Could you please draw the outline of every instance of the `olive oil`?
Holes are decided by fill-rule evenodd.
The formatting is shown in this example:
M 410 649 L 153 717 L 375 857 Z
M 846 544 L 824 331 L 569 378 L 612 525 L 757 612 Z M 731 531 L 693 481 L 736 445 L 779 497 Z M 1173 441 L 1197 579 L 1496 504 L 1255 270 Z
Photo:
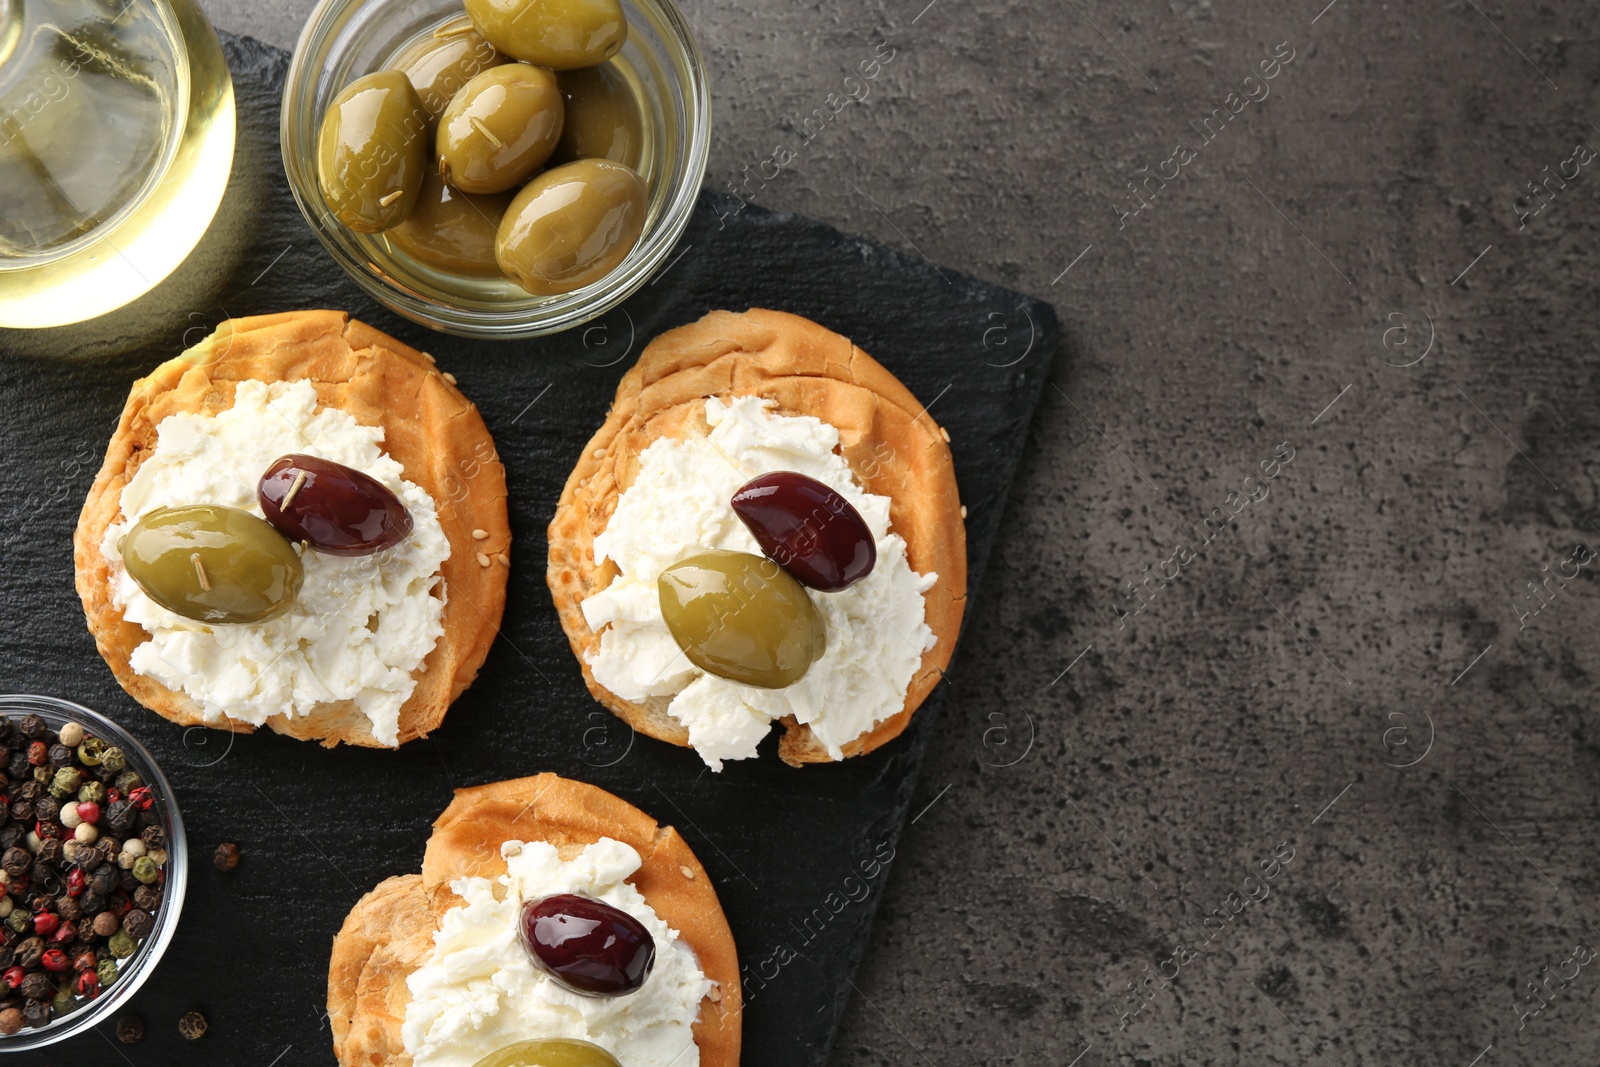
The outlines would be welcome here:
M 235 134 L 234 91 L 216 34 L 192 0 L 0 0 L 0 210 L 0 327 L 42 328 L 81 321 L 125 305 L 164 279 L 196 246 L 216 211 L 231 172 Z

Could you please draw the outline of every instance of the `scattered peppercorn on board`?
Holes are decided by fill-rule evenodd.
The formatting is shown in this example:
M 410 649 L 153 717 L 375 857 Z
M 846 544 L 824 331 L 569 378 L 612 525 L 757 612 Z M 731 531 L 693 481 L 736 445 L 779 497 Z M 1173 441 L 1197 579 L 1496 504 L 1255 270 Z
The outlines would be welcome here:
M 850 337 L 903 380 L 948 429 L 967 519 L 971 589 L 977 592 L 1058 337 L 1050 306 L 804 220 L 706 194 L 676 256 L 638 296 L 598 321 L 544 341 L 492 343 L 433 335 L 377 307 L 337 268 L 308 231 L 283 181 L 277 150 L 278 104 L 287 55 L 247 38 L 225 39 L 241 108 L 234 182 L 216 224 L 191 261 L 143 302 L 105 319 L 51 334 L 0 333 L 0 394 L 8 399 L 0 480 L 2 689 L 74 699 L 115 719 L 150 747 L 171 780 L 189 832 L 191 878 L 183 919 L 162 964 L 128 1009 L 144 1023 L 141 1043 L 123 1049 L 114 1020 L 51 1050 L 8 1057 L 7 1064 L 121 1062 L 108 1043 L 138 1064 L 332 1064 L 324 1007 L 330 942 L 353 901 L 384 876 L 417 869 L 431 825 L 457 787 L 550 771 L 605 787 L 682 832 L 715 880 L 740 951 L 746 995 L 745 1060 L 768 1067 L 823 1065 L 911 806 L 922 753 L 934 729 L 982 759 L 985 724 L 936 710 L 960 685 L 961 659 L 904 736 L 876 753 L 840 764 L 795 769 L 779 763 L 770 737 L 761 756 L 712 775 L 694 752 L 636 736 L 588 695 L 545 587 L 546 525 L 577 454 L 604 417 L 619 378 L 651 337 L 714 310 L 763 306 L 797 312 Z M 309 307 L 337 307 L 433 354 L 484 414 L 509 477 L 513 534 L 511 590 L 502 632 L 480 676 L 431 737 L 391 751 L 320 747 L 267 733 L 245 736 L 172 726 L 125 696 L 94 649 L 73 585 L 72 528 L 132 380 L 230 317 Z M 205 1017 L 204 1035 L 187 1040 L 179 1021 L 193 1011 Z M 238 843 L 236 864 L 212 863 L 223 843 Z

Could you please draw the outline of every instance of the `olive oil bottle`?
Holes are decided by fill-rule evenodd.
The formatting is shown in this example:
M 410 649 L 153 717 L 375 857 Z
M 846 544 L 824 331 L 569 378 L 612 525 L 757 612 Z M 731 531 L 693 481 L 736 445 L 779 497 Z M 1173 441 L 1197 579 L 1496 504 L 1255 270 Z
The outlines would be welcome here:
M 215 214 L 231 172 L 235 134 L 233 86 L 216 34 L 193 0 L 0 0 L 0 327 L 40 328 L 82 321 L 118 308 L 148 291 L 175 269 L 196 245 Z

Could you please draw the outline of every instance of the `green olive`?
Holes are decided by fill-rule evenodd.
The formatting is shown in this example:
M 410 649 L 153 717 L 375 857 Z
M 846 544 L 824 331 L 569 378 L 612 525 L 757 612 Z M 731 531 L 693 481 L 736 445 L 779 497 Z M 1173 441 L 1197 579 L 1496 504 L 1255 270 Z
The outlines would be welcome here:
M 510 57 L 500 53 L 472 28 L 465 18 L 441 26 L 431 36 L 420 39 L 402 51 L 392 63 L 392 67 L 406 75 L 430 116 L 437 119 L 455 94 L 475 75 L 489 68 L 511 62 Z
M 477 30 L 500 51 L 515 58 L 554 70 L 568 70 L 597 65 L 617 54 L 627 39 L 627 24 L 620 0 L 466 0 L 465 8 Z
M 565 122 L 561 138 L 552 157 L 554 163 L 563 163 L 585 158 L 607 159 L 637 170 L 643 141 L 642 122 L 637 101 L 624 77 L 611 63 L 600 66 L 559 73 L 558 81 L 565 103 Z
M 644 181 L 630 168 L 605 160 L 584 159 L 548 170 L 529 182 L 514 198 L 501 223 L 496 239 L 496 257 L 502 271 L 529 292 L 539 296 L 569 293 L 604 278 L 624 260 L 639 240 L 646 220 L 647 190 Z
M 803 586 L 772 560 L 744 552 L 714 551 L 682 559 L 662 572 L 657 585 L 664 621 L 690 661 L 707 672 L 736 682 L 766 688 L 780 688 L 796 683 L 825 651 L 824 621 Z
M 620 1067 L 619 1062 L 601 1047 L 586 1041 L 570 1039 L 545 1039 L 518 1042 L 504 1047 L 479 1060 L 473 1067 Z
M 437 151 L 446 181 L 470 193 L 498 193 L 519 185 L 546 162 L 558 141 L 563 127 L 564 104 L 553 72 L 523 63 L 510 63 L 483 71 L 472 78 L 451 100 L 438 122 Z
M 484 277 L 499 277 L 501 273 L 495 257 L 495 243 L 498 226 L 513 196 L 510 192 L 495 194 L 470 194 L 451 187 L 434 172 L 425 178 L 416 206 L 405 221 L 388 232 L 387 237 L 393 244 L 416 260 L 450 273 Z
M 371 234 L 385 230 L 403 221 L 415 202 L 428 161 L 428 130 L 430 117 L 415 89 L 402 72 L 391 70 L 372 73 L 350 84 L 333 99 L 321 123 L 318 148 L 318 171 L 321 190 L 334 216 L 350 229 Z
M 212 505 L 190 505 L 155 509 L 145 515 L 122 536 L 119 549 L 127 572 L 150 598 L 162 606 L 188 618 L 215 623 L 252 623 L 271 619 L 290 609 L 302 585 L 302 562 L 290 542 L 262 518 L 238 509 Z

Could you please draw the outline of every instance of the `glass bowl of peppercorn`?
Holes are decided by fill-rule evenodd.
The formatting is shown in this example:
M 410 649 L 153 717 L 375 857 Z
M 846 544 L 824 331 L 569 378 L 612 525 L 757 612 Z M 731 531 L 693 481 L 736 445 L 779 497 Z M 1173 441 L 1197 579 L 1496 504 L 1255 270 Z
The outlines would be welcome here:
M 173 937 L 183 901 L 187 872 L 185 833 L 170 785 L 147 750 L 113 721 L 80 705 L 45 696 L 0 694 L 0 1053 L 58 1043 L 113 1015 L 148 978 Z

